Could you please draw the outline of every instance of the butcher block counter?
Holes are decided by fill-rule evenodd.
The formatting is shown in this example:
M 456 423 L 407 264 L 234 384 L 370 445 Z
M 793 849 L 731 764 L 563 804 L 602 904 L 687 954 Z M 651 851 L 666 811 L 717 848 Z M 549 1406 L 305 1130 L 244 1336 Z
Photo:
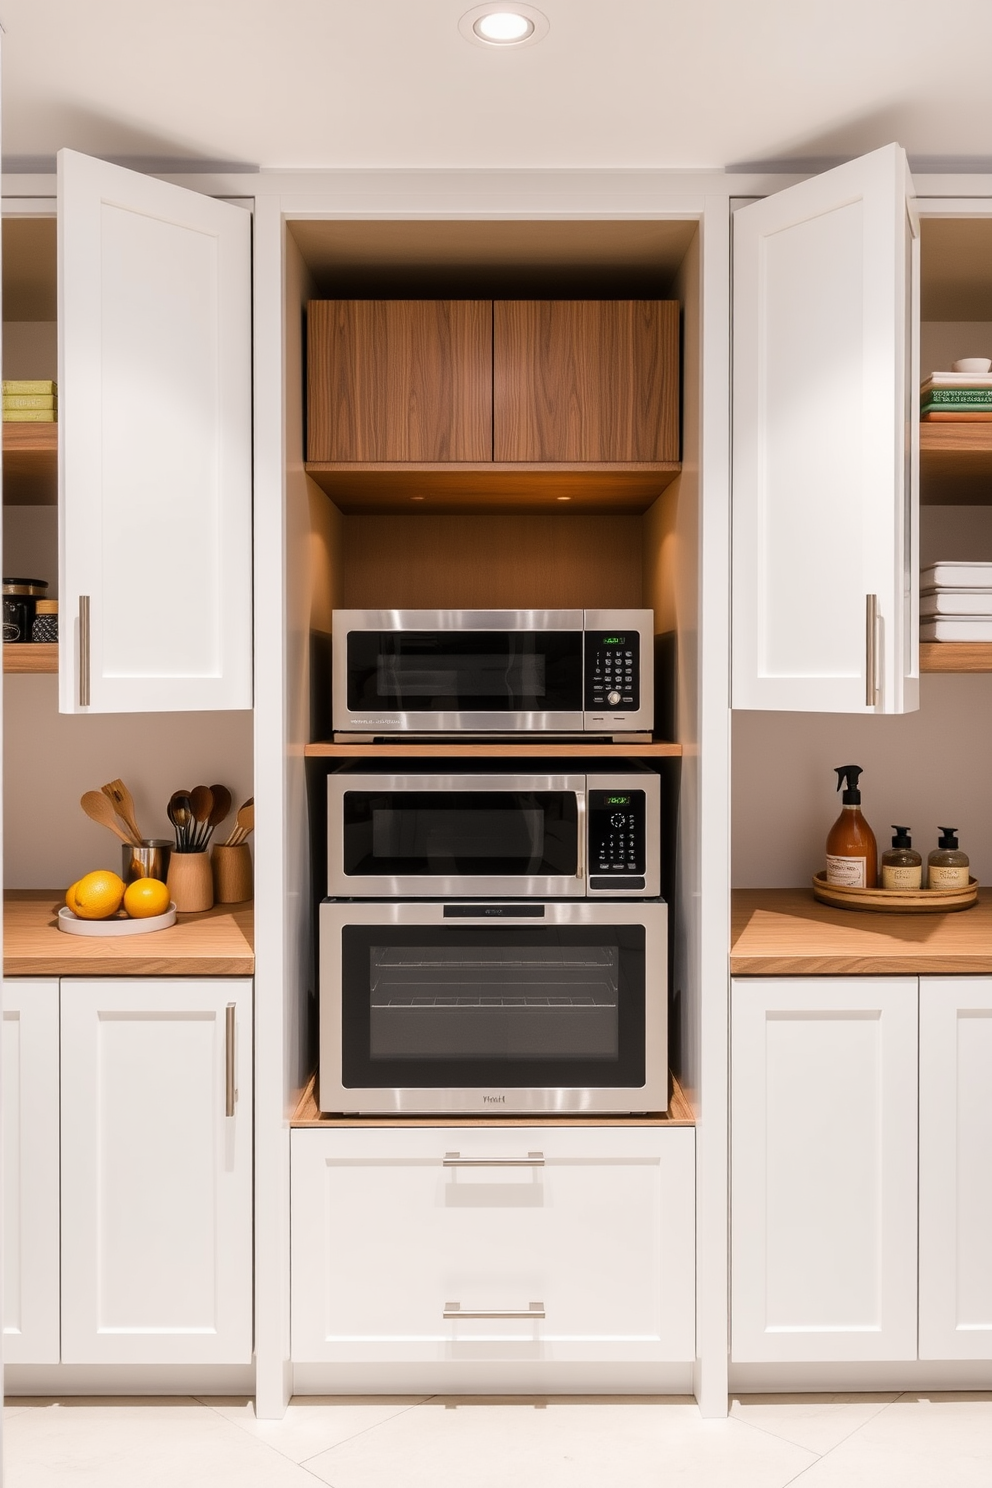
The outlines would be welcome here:
M 943 914 L 899 914 L 836 910 L 816 901 L 811 889 L 734 890 L 732 897 L 731 971 L 734 976 L 874 975 L 992 974 L 992 889 L 979 890 L 979 903 L 971 909 Z
M 56 929 L 56 915 L 65 898 L 61 890 L 17 890 L 4 894 L 4 938 L 3 973 L 7 976 L 251 976 L 254 969 L 252 904 L 222 905 L 204 913 L 181 915 L 174 926 L 147 934 L 112 938 L 93 938 L 68 935 Z

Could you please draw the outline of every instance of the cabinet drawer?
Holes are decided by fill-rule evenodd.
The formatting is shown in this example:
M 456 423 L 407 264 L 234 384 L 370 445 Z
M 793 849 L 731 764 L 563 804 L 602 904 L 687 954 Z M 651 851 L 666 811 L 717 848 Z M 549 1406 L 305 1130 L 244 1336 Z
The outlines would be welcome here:
M 694 1357 L 694 1133 L 690 1131 L 436 1128 L 411 1131 L 293 1132 L 292 1169 L 293 1358 L 298 1362 L 534 1358 L 566 1360 L 687 1361 Z

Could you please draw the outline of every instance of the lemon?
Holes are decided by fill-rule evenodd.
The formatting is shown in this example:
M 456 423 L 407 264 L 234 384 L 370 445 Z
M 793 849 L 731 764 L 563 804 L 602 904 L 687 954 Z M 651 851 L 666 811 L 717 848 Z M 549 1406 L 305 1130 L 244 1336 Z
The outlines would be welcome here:
M 118 875 L 109 870 L 97 870 L 83 876 L 73 887 L 72 893 L 73 901 L 69 906 L 80 918 L 93 920 L 106 918 L 114 914 L 120 906 L 124 893 L 124 883 Z
M 74 894 L 78 885 L 78 879 L 67 889 L 65 897 L 65 904 L 74 914 L 76 909 Z
M 169 910 L 170 896 L 167 886 L 159 880 L 147 877 L 135 881 L 128 885 L 124 893 L 123 903 L 127 914 L 135 918 L 142 918 L 160 915 Z

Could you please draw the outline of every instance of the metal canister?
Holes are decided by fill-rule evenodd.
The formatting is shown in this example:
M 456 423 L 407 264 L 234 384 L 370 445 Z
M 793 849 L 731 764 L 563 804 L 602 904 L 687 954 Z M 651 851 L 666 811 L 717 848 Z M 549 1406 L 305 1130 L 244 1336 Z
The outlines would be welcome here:
M 32 637 L 32 627 L 36 611 L 36 602 L 47 595 L 48 582 L 38 579 L 18 577 L 2 577 L 3 599 L 3 641 L 14 643 L 29 642 Z

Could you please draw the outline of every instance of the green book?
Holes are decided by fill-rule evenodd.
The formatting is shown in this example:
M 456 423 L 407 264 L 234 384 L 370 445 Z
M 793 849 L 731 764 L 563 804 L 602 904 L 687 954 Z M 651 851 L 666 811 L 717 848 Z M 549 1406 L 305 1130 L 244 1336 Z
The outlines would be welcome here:
M 922 395 L 921 401 L 934 406 L 943 406 L 950 407 L 960 405 L 977 406 L 992 405 L 992 388 L 933 389 Z
M 56 410 L 52 409 L 41 410 L 27 409 L 3 409 L 3 422 L 32 422 L 36 423 L 49 422 L 57 422 Z
M 56 394 L 3 394 L 3 409 L 33 409 L 37 410 L 54 409 L 57 405 Z
M 57 383 L 52 380 L 29 380 L 5 379 L 2 383 L 2 395 L 55 395 L 57 391 Z

